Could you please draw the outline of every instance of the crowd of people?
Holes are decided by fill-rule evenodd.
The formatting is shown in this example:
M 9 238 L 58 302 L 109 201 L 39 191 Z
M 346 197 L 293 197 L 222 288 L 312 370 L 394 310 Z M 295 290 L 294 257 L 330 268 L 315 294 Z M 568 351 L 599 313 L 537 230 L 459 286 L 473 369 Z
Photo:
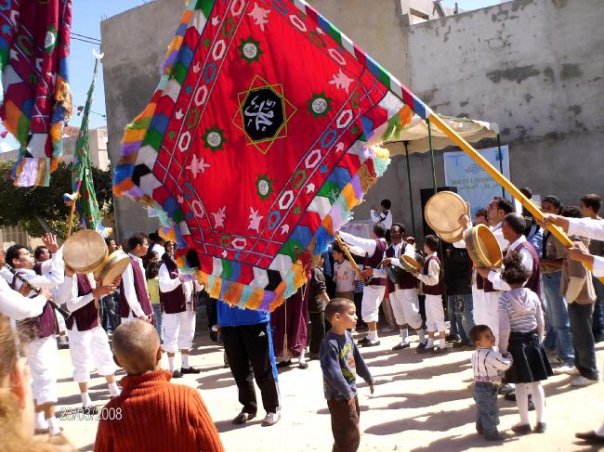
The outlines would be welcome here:
M 259 414 L 253 380 L 258 385 L 265 414 L 262 426 L 276 425 L 281 416 L 277 367 L 290 365 L 293 357 L 304 370 L 308 360 L 319 360 L 324 378 L 324 393 L 331 416 L 335 450 L 356 451 L 360 443 L 359 410 L 355 379 L 358 373 L 373 391 L 374 380 L 358 349 L 380 346 L 380 324 L 387 329 L 398 328 L 399 337 L 393 351 L 410 348 L 416 333 L 415 351 L 429 356 L 445 353 L 452 348 L 476 348 L 472 356 L 477 432 L 489 440 L 499 440 L 497 399 L 499 394 L 516 401 L 520 420 L 512 429 L 518 435 L 546 432 L 545 392 L 541 382 L 554 374 L 570 374 L 570 385 L 580 387 L 599 382 L 595 345 L 604 338 L 604 288 L 598 277 L 604 276 L 604 221 L 598 215 L 602 200 L 594 193 L 581 198 L 579 207 L 562 206 L 557 196 L 546 196 L 540 204 L 546 218 L 539 222 L 504 198 L 494 198 L 486 208 L 478 210 L 473 220 L 463 214 L 458 221 L 465 231 L 480 223 L 488 225 L 505 258 L 501 268 L 476 268 L 470 261 L 464 240 L 450 244 L 427 234 L 420 248 L 402 224 L 393 220 L 390 200 L 381 201 L 381 211 L 372 210 L 373 227 L 371 239 L 340 232 L 324 255 L 315 257 L 308 271 L 308 283 L 272 314 L 242 309 L 209 298 L 199 283 L 180 271 L 174 259 L 175 243 L 163 241 L 157 234 L 135 234 L 120 244 L 128 254 L 129 264 L 118 280 L 103 284 L 90 273 L 78 273 L 66 264 L 55 236 L 47 233 L 34 253 L 19 243 L 1 252 L 0 305 L 0 382 L 11 391 L 0 398 L 0 427 L 7 444 L 30 444 L 31 432 L 61 435 L 55 409 L 57 402 L 57 349 L 68 347 L 84 413 L 104 409 L 111 413 L 169 413 L 169 429 L 159 428 L 153 415 L 140 416 L 145 422 L 116 422 L 101 416 L 94 450 L 136 450 L 142 444 L 187 450 L 223 450 L 220 437 L 197 390 L 169 383 L 171 379 L 201 372 L 189 363 L 199 307 L 206 307 L 211 338 L 224 346 L 226 363 L 237 385 L 241 410 L 232 423 L 244 424 Z M 104 377 L 112 400 L 103 408 L 94 405 L 88 390 L 91 368 Z M 553 223 L 568 232 L 576 246 L 567 249 L 545 228 Z M 604 426 L 576 436 L 590 442 L 604 443 Z M 169 370 L 159 369 L 162 351 L 166 351 Z M 411 268 L 402 262 L 405 255 L 421 265 Z M 119 248 L 114 239 L 106 239 L 109 253 Z M 128 374 L 118 383 L 115 376 L 119 366 Z M 536 410 L 536 423 L 530 425 L 529 410 Z M 49 301 L 66 309 L 65 318 Z M 28 363 L 32 382 L 29 386 Z

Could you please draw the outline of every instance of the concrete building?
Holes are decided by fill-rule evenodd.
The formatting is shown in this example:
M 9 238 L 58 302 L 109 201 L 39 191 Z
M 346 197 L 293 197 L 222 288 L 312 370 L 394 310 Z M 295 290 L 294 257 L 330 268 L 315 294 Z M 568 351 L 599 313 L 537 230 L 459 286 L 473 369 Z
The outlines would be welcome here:
M 604 193 L 604 156 L 601 147 L 604 137 L 604 116 L 597 102 L 604 92 L 604 34 L 599 31 L 604 20 L 604 10 L 599 0 L 516 0 L 499 5 L 454 15 L 448 10 L 441 10 L 428 0 L 382 0 L 370 3 L 363 0 L 309 0 L 314 6 L 439 113 L 483 119 L 500 124 L 502 143 L 510 146 L 511 179 L 517 186 L 531 186 L 535 193 L 559 195 L 565 203 L 576 203 L 580 196 L 589 192 Z M 159 68 L 167 45 L 173 34 L 182 6 L 181 0 L 160 0 L 126 12 L 102 22 L 104 82 L 109 86 L 106 97 L 110 157 L 115 164 L 119 156 L 119 145 L 124 126 L 144 108 L 157 84 Z M 394 157 L 389 169 L 367 196 L 367 201 L 356 209 L 355 218 L 367 218 L 369 206 L 386 197 L 393 200 L 393 215 L 411 225 L 405 157 Z M 117 230 L 120 236 L 139 230 L 153 230 L 157 224 L 141 207 L 125 199 L 116 201 Z M 429 154 L 415 155 L 410 156 L 416 225 L 421 232 L 421 208 L 419 189 L 432 187 Z M 436 154 L 437 184 L 444 185 L 442 152 Z
M 110 163 L 107 146 L 107 127 L 101 127 L 89 130 L 89 143 L 91 163 L 95 167 L 105 170 L 109 168 Z M 73 161 L 74 152 L 78 135 L 80 128 L 67 126 L 64 131 L 63 144 L 63 152 L 62 161 L 68 163 Z M 10 150 L 12 151 L 0 152 L 0 161 L 4 161 L 15 160 L 18 156 L 18 150 Z

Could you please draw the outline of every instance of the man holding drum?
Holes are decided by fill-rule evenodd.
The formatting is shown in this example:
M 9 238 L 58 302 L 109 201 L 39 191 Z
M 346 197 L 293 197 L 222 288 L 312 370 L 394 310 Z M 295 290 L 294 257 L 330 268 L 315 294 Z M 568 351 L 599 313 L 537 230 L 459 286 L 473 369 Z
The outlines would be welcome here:
M 417 330 L 420 344 L 425 344 L 425 332 L 422 328 L 422 320 L 419 310 L 418 287 L 418 280 L 410 273 L 402 268 L 400 259 L 404 254 L 415 258 L 415 247 L 404 240 L 405 228 L 401 223 L 394 223 L 390 229 L 391 244 L 385 251 L 386 256 L 381 265 L 390 271 L 393 279 L 394 289 L 390 294 L 390 299 L 395 318 L 400 330 L 401 342 L 394 346 L 392 350 L 400 350 L 410 347 L 410 339 L 408 333 L 408 326 Z M 365 271 L 368 277 L 372 275 L 379 278 L 386 278 L 388 270 L 377 270 L 369 269 Z
M 99 315 L 99 302 L 103 296 L 113 293 L 116 287 L 112 284 L 104 286 L 97 284 L 92 273 L 76 273 L 66 265 L 65 269 L 66 273 L 65 280 L 61 287 L 61 293 L 64 299 L 59 301 L 66 303 L 71 315 L 66 321 L 67 330 L 71 345 L 70 354 L 73 366 L 73 378 L 79 385 L 84 410 L 89 410 L 93 408 L 88 391 L 88 382 L 90 378 L 89 369 L 96 368 L 99 374 L 105 377 L 112 397 L 118 396 L 120 391 L 115 381 L 114 373 L 117 368 L 113 360 L 113 356 L 109 344 L 107 334 L 100 324 Z
M 496 339 L 496 345 L 499 341 L 499 321 L 498 306 L 501 293 L 500 289 L 495 288 L 490 280 L 478 272 L 476 273 L 476 287 L 472 289 L 473 297 L 473 308 L 474 324 L 486 324 L 492 331 Z M 503 253 L 507 248 L 509 243 L 504 236 L 502 229 L 502 222 L 504 217 L 508 214 L 514 211 L 512 203 L 506 199 L 495 197 L 489 205 L 487 211 L 491 231 Z M 460 223 L 466 230 L 471 228 L 472 226 L 468 217 L 465 215 L 460 218 Z M 454 246 L 464 248 L 466 247 L 465 241 L 454 242 Z

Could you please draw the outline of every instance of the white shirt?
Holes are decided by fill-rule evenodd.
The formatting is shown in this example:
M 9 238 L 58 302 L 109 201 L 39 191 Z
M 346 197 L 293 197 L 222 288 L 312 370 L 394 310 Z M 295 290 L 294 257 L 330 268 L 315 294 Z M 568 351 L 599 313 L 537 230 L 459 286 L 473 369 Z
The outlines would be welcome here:
M 134 281 L 134 273 L 132 265 L 138 265 L 144 276 L 145 272 L 142 261 L 143 260 L 133 254 L 129 253 L 129 256 L 134 259 L 134 262 L 131 261 L 131 265 L 128 265 L 122 276 L 123 288 L 123 294 L 130 308 L 136 317 L 141 317 L 146 316 L 141 306 L 137 296 Z M 145 289 L 148 293 L 146 278 L 143 278 Z
M 390 230 L 392 226 L 393 220 L 390 210 L 383 212 L 379 212 L 372 208 L 370 212 L 371 220 L 375 223 L 379 223 L 381 222 L 386 230 Z
M 440 266 L 436 258 L 432 258 L 429 262 L 428 267 L 428 274 L 426 275 L 420 273 L 416 276 L 424 285 L 431 286 L 437 285 L 439 281 L 440 273 Z M 432 257 L 436 257 L 438 253 L 434 252 L 425 258 L 427 260 Z
M 495 290 L 504 291 L 512 290 L 511 288 L 501 277 L 501 273 L 493 270 L 491 270 L 488 275 L 488 280 L 492 283 Z M 533 264 L 534 264 L 532 256 L 526 248 L 521 248 L 518 252 L 521 257 L 521 263 L 524 268 L 531 276 L 533 272 Z M 522 235 L 508 247 L 506 256 L 510 256 L 520 243 L 527 242 L 526 236 Z
M 477 348 L 473 353 L 471 358 L 475 382 L 483 382 L 495 384 L 501 383 L 501 378 L 500 373 L 508 369 L 512 363 L 511 358 L 506 358 L 492 348 Z
M 65 276 L 65 281 L 61 288 L 61 294 L 63 302 L 65 303 L 69 312 L 73 312 L 81 308 L 94 301 L 94 297 L 92 293 L 80 296 L 78 294 L 78 287 L 77 278 L 74 274 L 73 276 Z M 88 273 L 87 277 L 93 290 L 97 287 L 92 273 Z
M 192 279 L 188 280 L 182 281 L 178 278 L 171 279 L 170 273 L 164 262 L 160 267 L 159 274 L 159 287 L 161 292 L 165 293 L 170 292 L 174 290 L 180 285 L 182 285 L 185 297 L 186 303 L 191 303 L 193 295 L 196 290 L 201 290 L 201 288 L 198 289 L 198 285 Z
M 567 218 L 569 224 L 568 231 L 568 235 L 573 236 L 579 236 L 597 240 L 604 240 L 604 219 L 578 218 Z
M 165 252 L 165 247 L 164 247 L 158 243 L 154 243 L 151 249 L 152 252 L 156 252 L 161 260 L 161 258 L 162 258 L 166 251 Z
M 352 267 L 352 264 L 348 260 L 344 260 L 342 263 L 334 262 L 334 271 L 336 287 L 336 292 L 353 292 L 355 288 L 355 272 Z
M 5 267 L 1 267 L 0 270 L 0 277 L 7 282 L 8 285 L 11 285 L 13 280 L 13 274 Z
M 0 278 L 0 314 L 7 316 L 14 320 L 22 320 L 28 318 L 32 318 L 41 315 L 47 301 L 45 297 L 39 295 L 33 298 L 29 298 L 22 295 L 18 292 L 11 289 L 4 278 Z
M 359 256 L 363 256 L 367 255 L 372 256 L 375 252 L 377 244 L 376 239 L 370 239 L 360 238 L 348 233 L 341 231 L 339 233 L 340 238 L 350 246 L 349 248 L 351 253 Z M 378 240 L 384 240 L 383 238 Z

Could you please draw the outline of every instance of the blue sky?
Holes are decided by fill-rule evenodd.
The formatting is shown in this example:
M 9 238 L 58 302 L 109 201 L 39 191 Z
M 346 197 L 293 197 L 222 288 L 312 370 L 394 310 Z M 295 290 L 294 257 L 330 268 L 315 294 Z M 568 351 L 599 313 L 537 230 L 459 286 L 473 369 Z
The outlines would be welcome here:
M 149 2 L 149 0 L 73 0 L 72 32 L 100 40 L 100 22 L 104 19 Z M 72 38 L 71 45 L 71 53 L 68 67 L 70 83 L 72 88 L 74 108 L 85 103 L 87 91 L 90 85 L 94 63 L 92 50 L 99 47 Z M 106 119 L 100 115 L 105 115 L 105 89 L 111 89 L 103 85 L 102 69 L 100 70 L 96 86 L 92 110 L 99 114 L 90 114 L 90 128 L 96 128 L 106 124 Z M 501 0 L 457 0 L 460 9 L 470 10 L 501 3 Z M 79 126 L 82 119 L 75 114 L 69 124 L 73 126 Z M 444 4 L 453 7 L 456 0 L 444 0 Z M 176 27 L 179 17 L 175 13 L 174 22 L 174 28 Z M 8 144 L 13 140 L 9 140 Z

